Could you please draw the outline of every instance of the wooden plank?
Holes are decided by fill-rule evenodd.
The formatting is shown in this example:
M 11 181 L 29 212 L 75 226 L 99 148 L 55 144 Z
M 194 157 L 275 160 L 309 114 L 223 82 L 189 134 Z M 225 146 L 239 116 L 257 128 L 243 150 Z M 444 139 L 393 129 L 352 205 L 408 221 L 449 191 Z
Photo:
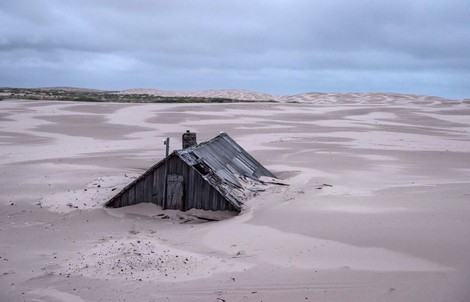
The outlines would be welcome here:
M 152 202 L 153 186 L 153 173 L 152 173 L 148 175 L 147 176 L 145 180 L 144 195 L 144 201 L 147 202 Z
M 160 172 L 162 169 L 162 167 L 160 167 L 154 171 L 153 176 L 151 195 L 152 202 L 156 204 L 157 205 L 162 206 L 162 200 L 161 196 L 162 186 L 160 183 L 161 175 L 160 177 Z
M 125 192 L 125 193 L 121 195 L 120 200 L 120 205 L 118 206 L 122 207 L 123 206 L 127 206 L 128 204 L 128 192 Z
M 128 201 L 127 205 L 131 205 L 136 204 L 135 195 L 135 186 L 134 186 L 127 192 L 129 192 L 128 197 Z
M 143 197 L 143 182 L 142 180 L 138 182 L 135 187 L 136 190 L 135 203 L 140 203 L 144 202 Z

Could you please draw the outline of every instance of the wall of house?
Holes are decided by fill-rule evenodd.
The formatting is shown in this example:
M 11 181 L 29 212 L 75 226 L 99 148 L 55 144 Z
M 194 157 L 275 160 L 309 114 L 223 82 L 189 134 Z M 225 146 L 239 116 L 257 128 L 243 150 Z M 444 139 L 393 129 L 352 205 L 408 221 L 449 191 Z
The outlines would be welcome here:
M 183 208 L 177 208 L 184 211 L 192 208 L 208 210 L 227 210 L 234 211 L 236 210 L 216 189 L 206 182 L 200 173 L 194 168 L 189 166 L 176 155 L 172 155 L 154 170 L 146 174 L 121 195 L 114 200 L 113 207 L 119 207 L 126 206 L 144 202 L 152 202 L 165 208 L 169 208 L 166 202 L 166 194 L 165 190 L 167 175 L 174 174 L 183 176 Z M 175 208 L 175 206 L 170 206 L 170 208 Z

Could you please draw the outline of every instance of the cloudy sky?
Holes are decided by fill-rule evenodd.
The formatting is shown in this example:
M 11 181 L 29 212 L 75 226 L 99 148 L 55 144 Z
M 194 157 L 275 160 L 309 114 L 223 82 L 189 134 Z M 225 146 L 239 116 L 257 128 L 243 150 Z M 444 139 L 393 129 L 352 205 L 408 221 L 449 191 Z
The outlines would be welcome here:
M 54 86 L 72 86 L 107 89 L 150 88 L 169 90 L 244 89 L 284 95 L 315 91 L 322 92 L 395 92 L 434 95 L 452 98 L 470 98 L 470 0 L 398 0 L 392 1 L 366 0 L 130 0 L 0 0 L 0 86 L 27 87 Z

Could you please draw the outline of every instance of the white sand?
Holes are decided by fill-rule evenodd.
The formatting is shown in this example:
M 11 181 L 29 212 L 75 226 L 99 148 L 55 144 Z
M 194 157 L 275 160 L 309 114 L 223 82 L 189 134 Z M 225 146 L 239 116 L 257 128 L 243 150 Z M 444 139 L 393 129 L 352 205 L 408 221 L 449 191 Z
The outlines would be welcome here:
M 105 104 L 35 101 L 0 101 L 0 301 L 368 301 L 469 301 L 470 293 L 470 104 L 429 97 L 388 94 L 306 94 L 280 99 L 281 103 L 231 104 Z M 239 217 L 225 212 L 166 211 L 149 204 L 116 209 L 103 209 L 102 204 L 165 154 L 162 138 L 171 137 L 171 148 L 179 148 L 182 131 L 196 130 L 199 141 L 208 140 L 224 130 L 273 172 L 290 183 L 289 187 L 276 186 L 249 201 Z

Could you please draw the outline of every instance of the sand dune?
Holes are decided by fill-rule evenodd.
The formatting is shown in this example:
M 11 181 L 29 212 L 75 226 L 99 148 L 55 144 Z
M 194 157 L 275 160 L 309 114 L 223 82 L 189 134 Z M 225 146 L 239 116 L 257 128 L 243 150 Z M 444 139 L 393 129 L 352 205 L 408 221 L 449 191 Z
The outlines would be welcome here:
M 312 104 L 373 104 L 382 105 L 391 104 L 406 104 L 415 103 L 424 105 L 425 104 L 438 104 L 444 101 L 449 101 L 443 98 L 428 96 L 403 94 L 391 93 L 305 93 L 283 98 L 283 102 L 313 103 Z
M 124 94 L 145 94 L 162 96 L 169 97 L 193 97 L 216 98 L 226 98 L 240 100 L 263 101 L 277 101 L 281 97 L 273 95 L 264 93 L 255 92 L 247 90 L 228 89 L 222 90 L 207 90 L 187 92 L 168 91 L 152 89 L 129 89 L 118 92 Z
M 152 89 L 129 89 L 118 92 L 122 94 L 145 94 L 172 97 L 195 97 L 218 98 L 226 98 L 238 100 L 271 101 L 293 103 L 305 103 L 321 105 L 342 104 L 390 104 L 408 104 L 412 103 L 423 104 L 438 104 L 449 100 L 443 98 L 431 96 L 392 93 L 325 93 L 311 92 L 287 96 L 274 95 L 244 90 L 229 89 L 223 90 L 208 90 L 188 92 L 167 91 Z
M 111 104 L 13 100 L 0 102 L 0 301 L 336 301 L 429 301 L 464 302 L 470 297 L 470 205 L 470 103 L 426 97 L 389 94 L 310 94 L 289 97 L 276 103 L 194 104 Z M 187 129 L 197 131 L 199 141 L 205 141 L 224 131 L 290 186 L 276 186 L 248 201 L 239 216 L 224 212 L 164 211 L 151 203 L 116 209 L 106 209 L 101 206 L 119 190 L 164 156 L 163 138 L 171 136 L 171 149 L 180 148 L 181 134 Z

